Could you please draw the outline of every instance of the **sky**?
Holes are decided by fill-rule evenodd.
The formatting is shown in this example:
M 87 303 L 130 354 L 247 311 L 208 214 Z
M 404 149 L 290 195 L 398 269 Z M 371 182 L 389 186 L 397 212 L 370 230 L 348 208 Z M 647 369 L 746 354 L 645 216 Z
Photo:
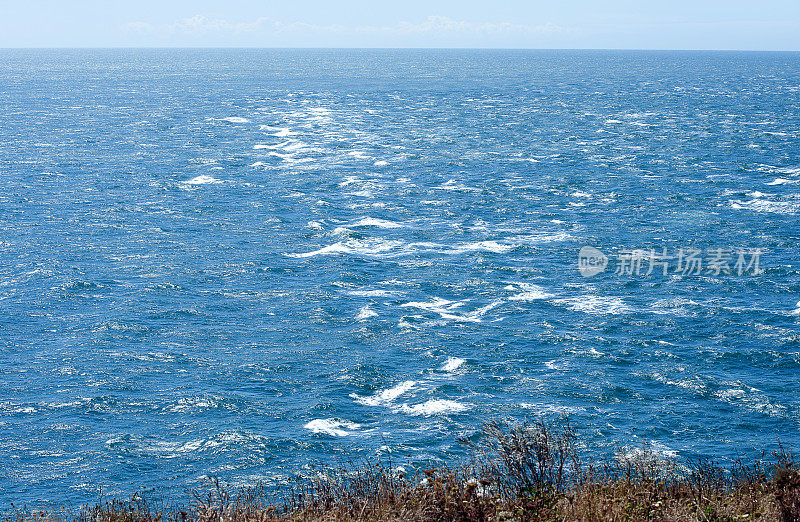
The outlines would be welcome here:
M 637 49 L 800 50 L 800 0 L 497 0 L 477 2 L 466 0 L 404 0 L 400 2 L 357 0 L 329 1 L 297 0 L 0 0 L 0 47 L 404 47 Z

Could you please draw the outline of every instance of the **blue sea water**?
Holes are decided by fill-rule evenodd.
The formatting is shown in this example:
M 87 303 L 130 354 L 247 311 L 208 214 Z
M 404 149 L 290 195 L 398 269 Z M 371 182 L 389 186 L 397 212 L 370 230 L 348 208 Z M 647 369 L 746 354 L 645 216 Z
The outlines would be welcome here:
M 791 53 L 551 51 L 321 50 L 0 50 L 0 504 L 79 503 L 146 490 L 169 496 L 202 485 L 209 475 L 238 486 L 261 481 L 276 489 L 319 464 L 390 455 L 407 466 L 456 461 L 465 452 L 458 439 L 475 437 L 484 421 L 570 418 L 585 451 L 603 456 L 644 444 L 677 458 L 754 458 L 796 438 L 800 420 L 800 55 Z M 596 247 L 609 258 L 606 271 L 584 278 L 577 259 L 583 246 Z

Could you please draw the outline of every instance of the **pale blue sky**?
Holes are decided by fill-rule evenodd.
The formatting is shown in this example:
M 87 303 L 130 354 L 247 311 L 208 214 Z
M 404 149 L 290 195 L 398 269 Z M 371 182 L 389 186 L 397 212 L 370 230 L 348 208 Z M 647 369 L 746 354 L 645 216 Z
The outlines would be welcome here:
M 298 0 L 0 0 L 0 47 L 168 47 L 488 47 L 537 48 L 711 49 L 800 50 L 800 0 L 657 0 L 496 0 L 489 2 L 471 2 L 467 0 L 405 0 L 395 3 L 362 0 L 334 1 Z

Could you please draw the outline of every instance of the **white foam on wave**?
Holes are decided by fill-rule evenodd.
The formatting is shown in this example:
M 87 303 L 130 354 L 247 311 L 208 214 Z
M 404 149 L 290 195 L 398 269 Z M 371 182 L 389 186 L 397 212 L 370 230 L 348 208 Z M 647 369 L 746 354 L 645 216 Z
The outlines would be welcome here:
M 417 381 L 404 381 L 394 386 L 394 387 L 382 390 L 371 396 L 366 397 L 358 395 L 354 393 L 349 395 L 358 403 L 367 406 L 378 406 L 391 404 L 398 398 L 412 389 L 417 385 Z
M 538 233 L 520 236 L 515 236 L 511 239 L 518 242 L 519 245 L 534 244 L 549 243 L 560 242 L 574 239 L 574 237 L 568 233 L 564 232 L 557 232 L 553 233 L 547 232 L 541 232 L 543 233 Z
M 373 166 L 377 166 L 379 167 L 388 165 L 388 162 L 383 160 L 381 160 L 374 162 Z
M 795 184 L 800 183 L 800 180 L 794 180 L 783 178 L 776 178 L 774 181 L 766 183 L 766 185 L 774 186 L 776 185 L 780 185 Z
M 388 220 L 381 219 L 377 218 L 365 217 L 353 223 L 348 226 L 355 227 L 375 227 L 385 229 L 390 229 L 403 228 L 404 225 Z
M 294 253 L 284 254 L 289 257 L 302 258 L 308 258 L 321 255 L 328 255 L 347 254 L 380 257 L 390 257 L 397 254 L 398 248 L 402 247 L 404 243 L 400 241 L 377 239 L 368 239 L 364 240 L 354 239 L 338 242 L 311 252 L 303 253 Z
M 373 194 L 371 190 L 367 189 L 363 189 L 363 190 L 356 191 L 348 193 L 346 194 L 352 196 L 361 197 L 372 198 Z
M 328 419 L 315 419 L 304 425 L 304 428 L 309 430 L 313 433 L 318 434 L 323 434 L 333 436 L 344 437 L 350 435 L 351 431 L 360 429 L 361 425 L 350 421 L 339 419 L 330 418 Z
M 450 372 L 454 372 L 466 362 L 465 359 L 454 357 L 448 357 L 445 363 L 441 368 L 441 371 Z
M 444 319 L 460 322 L 467 322 L 478 323 L 482 322 L 482 316 L 502 302 L 501 300 L 496 300 L 489 304 L 465 314 L 459 314 L 455 312 L 455 309 L 465 304 L 467 301 L 459 301 L 455 302 L 437 297 L 434 297 L 432 301 L 428 302 L 411 302 L 400 305 L 402 307 L 411 307 L 439 314 Z
M 633 313 L 635 310 L 618 297 L 614 297 L 591 295 L 583 295 L 583 296 L 561 299 L 556 299 L 551 302 L 564 305 L 571 310 L 590 314 L 607 315 L 615 315 Z
M 480 251 L 485 251 L 495 253 L 506 253 L 514 249 L 514 245 L 503 244 L 496 241 L 481 241 L 479 242 L 473 242 L 463 243 L 451 248 L 450 251 L 444 253 L 457 254 Z
M 615 456 L 617 461 L 625 465 L 642 465 L 637 463 L 649 461 L 661 465 L 674 460 L 678 455 L 677 451 L 670 448 L 662 443 L 651 441 L 644 448 L 640 447 L 624 447 L 617 451 Z
M 215 184 L 219 183 L 223 183 L 223 181 L 219 180 L 208 175 L 203 174 L 182 183 L 192 185 Z
M 199 396 L 194 396 L 192 397 L 185 397 L 178 400 L 177 403 L 171 405 L 166 408 L 167 411 L 174 412 L 185 412 L 190 411 L 215 409 L 220 407 L 221 397 Z
M 734 382 L 726 382 L 722 383 L 726 388 L 716 391 L 714 394 L 717 399 L 728 404 L 741 406 L 749 410 L 775 417 L 785 415 L 787 408 L 783 405 L 773 403 L 765 393 L 758 389 L 747 385 L 739 381 Z
M 476 252 L 506 253 L 518 247 L 518 244 L 501 243 L 496 241 L 485 241 L 461 243 L 454 245 L 447 245 L 436 243 L 421 242 L 408 244 L 401 240 L 390 240 L 379 238 L 349 238 L 311 252 L 284 254 L 290 257 L 305 258 L 324 255 L 349 254 L 380 258 L 386 258 L 430 252 L 447 255 L 457 255 Z M 388 221 L 365 218 L 366 219 L 348 226 L 375 226 L 381 228 L 396 228 L 403 225 Z M 352 232 L 346 227 L 338 227 L 332 232 L 337 235 Z
M 789 315 L 796 316 L 800 316 L 800 300 L 796 305 L 796 309 L 790 312 L 789 311 Z
M 239 123 L 237 124 L 245 123 L 249 123 L 250 121 L 249 119 L 241 117 L 225 117 L 227 118 L 223 118 L 219 121 L 224 121 L 232 123 Z
M 451 400 L 441 399 L 432 399 L 420 404 L 410 406 L 404 403 L 399 410 L 413 416 L 431 416 L 439 414 L 452 413 L 459 413 L 468 410 L 471 406 Z
M 318 230 L 323 230 L 324 226 L 322 222 L 318 221 L 309 221 L 306 226 L 305 228 L 308 228 Z
M 360 297 L 395 297 L 404 295 L 403 292 L 387 290 L 378 289 L 376 290 L 353 290 L 345 292 L 349 295 Z
M 436 188 L 436 189 L 441 190 L 453 191 L 462 192 L 481 192 L 483 189 L 468 186 L 461 182 L 455 180 L 455 179 L 451 179 Z
M 504 288 L 507 290 L 515 291 L 519 289 L 522 292 L 507 298 L 512 301 L 533 301 L 553 298 L 555 295 L 547 292 L 541 287 L 535 284 L 523 283 L 514 283 L 518 286 L 510 285 Z
M 359 176 L 347 176 L 337 185 L 340 187 L 345 187 L 351 184 L 358 183 L 366 183 L 367 181 L 358 177 Z
M 731 208 L 749 210 L 760 212 L 783 214 L 792 215 L 800 211 L 800 203 L 788 201 L 774 201 L 762 199 L 755 199 L 748 201 L 735 200 L 731 201 Z
M 285 152 L 290 152 L 308 148 L 308 146 L 305 142 L 298 140 L 290 139 L 283 142 L 276 144 L 272 145 L 268 144 L 258 144 L 254 146 L 254 149 L 259 150 L 269 149 L 276 150 L 281 150 Z
M 374 317 L 379 316 L 375 311 L 371 309 L 369 305 L 365 305 L 367 306 L 362 307 L 359 312 L 355 318 L 356 320 L 361 321 Z
M 586 411 L 585 407 L 573 407 L 553 404 L 531 403 L 522 402 L 520 404 L 520 408 L 534 410 L 539 414 L 573 414 Z

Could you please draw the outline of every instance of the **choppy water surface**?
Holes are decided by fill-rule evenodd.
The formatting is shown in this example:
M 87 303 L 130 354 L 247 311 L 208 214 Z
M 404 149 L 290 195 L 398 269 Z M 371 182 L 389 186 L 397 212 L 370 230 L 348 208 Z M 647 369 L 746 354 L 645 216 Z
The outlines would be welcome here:
M 149 488 L 180 492 L 214 474 L 237 485 L 262 481 L 277 487 L 315 462 L 376 456 L 391 450 L 412 464 L 459 457 L 458 437 L 473 436 L 484 420 L 569 416 L 586 447 L 600 454 L 644 442 L 677 457 L 750 458 L 796 436 L 800 419 L 800 248 L 800 58 L 797 54 L 455 51 L 175 51 L 1 51 L 0 64 L 0 502 L 76 502 Z M 760 268 L 731 272 L 623 274 L 619 253 L 636 248 L 676 253 L 683 248 L 715 249 L 761 249 Z M 595 246 L 611 257 L 607 271 L 589 279 L 580 276 L 576 256 L 583 245 Z

